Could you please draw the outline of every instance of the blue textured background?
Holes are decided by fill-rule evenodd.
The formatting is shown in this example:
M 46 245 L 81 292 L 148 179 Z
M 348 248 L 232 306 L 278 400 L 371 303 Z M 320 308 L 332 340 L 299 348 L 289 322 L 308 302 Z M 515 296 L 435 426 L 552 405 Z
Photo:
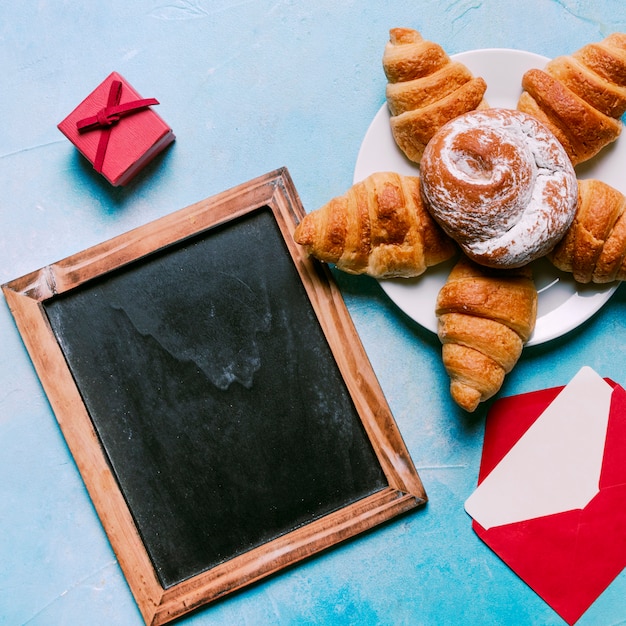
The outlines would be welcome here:
M 571 52 L 614 31 L 626 32 L 626 11 L 622 0 L 428 1 L 267 1 L 213 0 L 72 2 L 57 0 L 24 1 L 0 5 L 0 282 L 5 282 L 179 208 L 284 165 L 288 167 L 307 211 L 348 189 L 364 131 L 385 99 L 381 57 L 390 26 L 409 26 L 441 44 L 450 54 L 475 48 L 510 47 L 551 56 Z M 436 338 L 409 321 L 389 302 L 373 280 L 342 275 L 337 278 L 367 352 L 431 499 L 427 506 L 192 615 L 183 624 L 277 625 L 562 624 L 562 620 L 475 537 L 462 503 L 476 485 L 486 407 L 467 417 L 450 402 Z M 141 618 L 5 305 L 0 308 L 0 625 L 141 624 Z M 55 126 L 112 70 L 120 71 L 143 96 L 160 99 L 159 113 L 175 130 L 177 142 L 127 188 L 111 188 L 82 158 Z M 587 323 L 564 338 L 527 350 L 500 393 L 507 395 L 568 382 L 583 364 L 624 384 L 626 288 L 621 286 L 607 305 Z M 579 621 L 581 625 L 626 623 L 626 573 L 622 574 Z

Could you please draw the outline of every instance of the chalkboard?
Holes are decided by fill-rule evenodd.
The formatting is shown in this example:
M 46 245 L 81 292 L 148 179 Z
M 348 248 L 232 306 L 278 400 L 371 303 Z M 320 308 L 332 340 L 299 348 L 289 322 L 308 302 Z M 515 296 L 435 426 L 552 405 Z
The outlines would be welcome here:
M 325 268 L 305 256 L 290 236 L 304 212 L 285 168 L 197 204 L 3 286 L 4 291 L 56 415 L 147 624 L 162 623 L 422 503 L 426 496 L 334 283 Z

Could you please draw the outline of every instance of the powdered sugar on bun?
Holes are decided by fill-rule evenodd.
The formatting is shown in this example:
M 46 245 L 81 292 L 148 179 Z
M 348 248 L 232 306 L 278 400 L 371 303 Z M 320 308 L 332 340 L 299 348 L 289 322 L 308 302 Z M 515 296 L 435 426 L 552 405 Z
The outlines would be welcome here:
M 549 130 L 534 118 L 520 111 L 493 108 L 469 112 L 451 121 L 436 133 L 427 146 L 420 165 L 421 188 L 424 199 L 432 215 L 470 258 L 481 264 L 494 267 L 520 267 L 548 253 L 561 238 L 572 222 L 577 207 L 577 181 L 573 166 L 563 147 Z

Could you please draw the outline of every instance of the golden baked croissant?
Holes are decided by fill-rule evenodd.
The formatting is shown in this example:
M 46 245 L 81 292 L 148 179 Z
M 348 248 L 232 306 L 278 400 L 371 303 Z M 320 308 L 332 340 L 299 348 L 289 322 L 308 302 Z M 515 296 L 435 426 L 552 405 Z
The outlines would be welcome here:
M 390 39 L 385 48 L 383 56 L 383 68 L 388 81 L 386 97 L 391 116 L 391 130 L 396 143 L 410 160 L 419 163 L 424 149 L 433 134 L 448 121 L 468 111 L 487 106 L 483 99 L 487 86 L 483 78 L 475 78 L 465 65 L 452 61 L 440 45 L 423 39 L 419 32 L 406 28 L 395 28 L 390 30 Z
M 419 276 L 428 267 L 447 260 L 453 256 L 456 250 L 455 244 L 447 237 L 422 205 L 419 187 L 419 179 L 390 172 L 378 172 L 352 186 L 344 195 L 332 199 L 322 207 L 306 215 L 296 229 L 294 236 L 295 241 L 305 247 L 309 253 L 322 261 L 335 264 L 338 269 L 352 274 L 366 274 L 378 278 Z
M 571 55 L 560 56 L 549 62 L 543 70 L 532 69 L 523 74 L 522 85 L 524 91 L 519 99 L 517 108 L 538 118 L 554 133 L 566 150 L 574 165 L 588 160 L 597 154 L 603 147 L 617 139 L 622 129 L 621 117 L 626 111 L 626 34 L 614 33 L 600 42 L 586 45 Z
M 605 283 L 617 280 L 626 280 L 626 197 L 620 191 L 600 180 L 578 180 L 579 197 L 577 210 L 573 222 L 562 239 L 547 257 L 560 270 L 573 273 L 574 279 L 581 283 Z
M 469 412 L 475 411 L 479 403 L 493 396 L 500 389 L 506 374 L 510 372 L 520 357 L 524 343 L 528 340 L 534 328 L 537 314 L 537 293 L 529 266 L 513 270 L 495 270 L 475 264 L 465 257 L 461 257 L 438 294 L 436 309 L 438 321 L 438 335 L 442 344 L 443 364 L 450 378 L 450 393 L 457 404 Z

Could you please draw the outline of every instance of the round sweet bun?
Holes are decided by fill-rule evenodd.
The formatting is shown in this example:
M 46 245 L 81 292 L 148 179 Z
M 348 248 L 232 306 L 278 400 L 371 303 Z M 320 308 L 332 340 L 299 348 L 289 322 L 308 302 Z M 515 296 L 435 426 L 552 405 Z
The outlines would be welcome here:
M 468 257 L 483 265 L 504 268 L 520 267 L 548 253 L 563 236 L 573 220 L 577 204 L 577 181 L 573 166 L 563 147 L 552 133 L 535 118 L 516 110 L 494 108 L 473 111 L 454 119 L 439 130 L 427 145 L 420 166 L 421 190 L 428 209 L 447 234 L 455 240 Z

